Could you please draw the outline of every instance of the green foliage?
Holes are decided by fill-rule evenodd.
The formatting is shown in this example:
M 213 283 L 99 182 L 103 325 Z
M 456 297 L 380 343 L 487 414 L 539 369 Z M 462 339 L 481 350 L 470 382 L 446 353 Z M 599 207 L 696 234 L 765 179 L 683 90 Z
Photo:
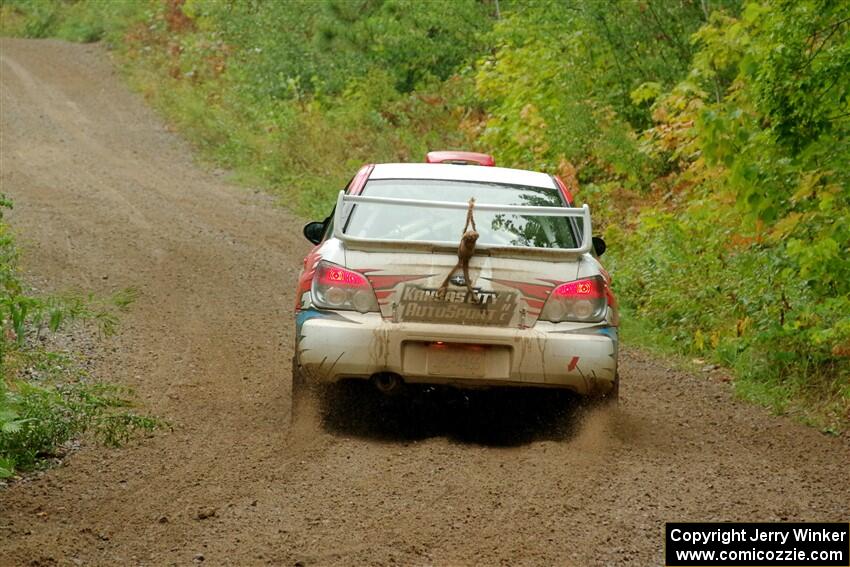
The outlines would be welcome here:
M 0 34 L 36 38 L 56 37 L 72 41 L 85 42 L 92 42 L 104 39 L 114 43 L 120 39 L 120 32 L 129 22 L 138 20 L 141 15 L 153 5 L 153 0 L 1 0 L 0 4 Z
M 68 320 L 93 321 L 104 334 L 114 332 L 118 313 L 128 307 L 136 296 L 134 290 L 124 290 L 104 299 L 78 294 L 69 294 L 59 297 L 38 298 L 27 295 L 18 279 L 15 267 L 17 256 L 12 237 L 2 217 L 3 207 L 12 207 L 10 202 L 0 193 L 0 478 L 13 476 L 16 470 L 27 470 L 59 451 L 69 441 L 85 434 L 102 443 L 113 446 L 124 443 L 136 432 L 150 430 L 160 426 L 160 421 L 132 412 L 124 392 L 113 386 L 91 383 L 83 371 L 66 355 L 46 350 L 38 339 L 44 332 L 56 332 Z
M 467 113 L 460 103 L 470 81 L 454 74 L 459 67 L 472 62 L 483 47 L 481 36 L 493 23 L 486 3 L 371 1 L 356 5 L 349 2 L 228 2 L 221 0 L 190 0 L 176 12 L 164 4 L 138 27 L 129 29 L 124 49 L 135 70 L 131 79 L 212 160 L 234 170 L 240 179 L 268 186 L 303 214 L 325 217 L 337 192 L 365 162 L 419 160 L 430 148 L 463 146 L 461 123 Z M 456 17 L 442 17 L 450 10 Z
M 815 407 L 816 423 L 834 431 L 850 417 L 850 271 L 850 187 L 848 181 L 850 110 L 850 10 L 844 2 L 780 2 L 747 4 L 740 18 L 718 13 L 693 38 L 699 48 L 687 78 L 656 106 L 658 122 L 646 138 L 657 148 L 668 138 L 695 151 L 688 156 L 677 155 L 672 168 L 684 192 L 674 214 L 653 208 L 644 209 L 635 232 L 612 232 L 619 289 L 626 302 L 659 329 L 670 331 L 682 351 L 708 353 L 737 370 L 739 393 L 781 411 L 806 412 Z M 684 119 L 694 126 L 685 132 L 675 127 Z
M 653 168 L 636 142 L 635 130 L 650 124 L 649 104 L 666 88 L 671 87 L 685 73 L 694 49 L 688 40 L 706 18 L 698 3 L 590 1 L 572 5 L 552 0 L 541 0 L 519 6 L 496 27 L 490 40 L 499 48 L 478 65 L 478 92 L 491 117 L 482 137 L 483 147 L 497 147 L 509 164 L 557 168 L 563 159 L 579 165 L 582 181 L 613 179 L 635 186 L 647 184 Z
M 23 347 L 28 334 L 38 338 L 46 331 L 56 332 L 65 321 L 78 320 L 93 322 L 102 334 L 108 336 L 113 334 L 117 325 L 119 312 L 126 310 L 134 300 L 137 294 L 136 290 L 130 288 L 118 291 L 105 299 L 91 294 L 70 293 L 44 298 L 34 297 L 24 294 L 13 272 L 7 279 L 8 284 L 0 297 L 0 330 L 4 333 L 4 337 L 0 342 L 0 369 L 4 363 L 6 351 L 10 348 L 9 338 L 14 342 L 14 348 Z
M 428 2 L 411 2 L 400 0 L 368 0 L 363 2 L 298 0 L 284 4 L 273 2 L 231 2 L 224 0 L 189 0 L 183 10 L 197 25 L 204 37 L 220 39 L 233 49 L 233 59 L 238 62 L 238 81 L 257 99 L 290 99 L 316 93 L 338 94 L 345 90 L 352 78 L 365 76 L 378 69 L 386 71 L 393 79 L 392 87 L 402 93 L 408 93 L 434 79 L 443 80 L 454 74 L 457 67 L 483 47 L 478 35 L 489 27 L 489 8 L 485 3 L 436 0 Z
M 160 426 L 160 422 L 152 418 L 136 414 L 128 410 L 129 403 L 117 388 L 101 384 L 72 383 L 53 386 L 41 385 L 26 381 L 16 381 L 8 385 L 5 380 L 0 380 L 0 478 L 12 475 L 15 469 L 25 470 L 33 468 L 40 460 L 53 455 L 70 440 L 87 433 L 97 440 L 109 446 L 117 446 L 127 442 L 134 433 L 152 430 Z

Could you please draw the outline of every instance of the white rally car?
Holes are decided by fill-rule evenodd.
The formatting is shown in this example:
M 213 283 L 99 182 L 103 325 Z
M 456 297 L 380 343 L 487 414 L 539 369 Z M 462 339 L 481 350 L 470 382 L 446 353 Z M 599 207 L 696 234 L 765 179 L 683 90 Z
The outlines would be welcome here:
M 544 173 L 495 167 L 490 156 L 465 152 L 431 152 L 426 163 L 365 165 L 339 195 L 334 211 L 325 221 L 306 224 L 303 234 L 316 245 L 305 259 L 296 299 L 296 341 L 293 365 L 293 401 L 307 384 L 351 379 L 370 380 L 386 394 L 407 385 L 445 385 L 466 388 L 495 387 L 564 388 L 583 395 L 617 400 L 618 314 L 608 275 L 596 257 L 604 251 L 604 241 L 592 237 L 589 207 L 572 208 L 572 196 L 559 178 Z M 467 281 L 458 255 L 470 208 L 478 237 L 468 260 Z

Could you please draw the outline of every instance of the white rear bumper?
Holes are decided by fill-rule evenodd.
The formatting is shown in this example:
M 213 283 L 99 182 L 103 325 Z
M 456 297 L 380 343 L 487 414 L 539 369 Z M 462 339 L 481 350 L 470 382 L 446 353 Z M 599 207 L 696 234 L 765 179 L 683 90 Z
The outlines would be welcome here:
M 617 336 L 615 328 L 599 324 L 559 323 L 538 322 L 534 328 L 524 329 L 475 326 L 458 326 L 423 323 L 396 323 L 385 321 L 378 313 L 330 312 L 310 310 L 299 313 L 297 362 L 310 380 L 330 382 L 348 378 L 368 379 L 377 372 L 391 372 L 401 375 L 407 383 L 432 384 L 450 384 L 469 387 L 526 386 L 566 388 L 581 394 L 607 393 L 613 386 L 617 370 Z

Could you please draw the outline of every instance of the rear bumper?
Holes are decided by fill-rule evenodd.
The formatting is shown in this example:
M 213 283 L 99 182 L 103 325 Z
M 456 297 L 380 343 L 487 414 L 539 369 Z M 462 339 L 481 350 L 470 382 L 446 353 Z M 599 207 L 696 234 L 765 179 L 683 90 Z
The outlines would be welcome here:
M 539 322 L 531 329 L 439 325 L 424 323 L 394 323 L 383 319 L 376 313 L 337 312 L 308 309 L 297 314 L 297 364 L 310 380 L 328 382 L 349 378 L 367 379 L 377 372 L 398 373 L 407 383 L 430 384 L 447 384 L 470 387 L 515 386 L 551 387 L 569 389 L 581 394 L 604 394 L 612 389 L 617 371 L 617 328 L 602 324 L 558 323 Z

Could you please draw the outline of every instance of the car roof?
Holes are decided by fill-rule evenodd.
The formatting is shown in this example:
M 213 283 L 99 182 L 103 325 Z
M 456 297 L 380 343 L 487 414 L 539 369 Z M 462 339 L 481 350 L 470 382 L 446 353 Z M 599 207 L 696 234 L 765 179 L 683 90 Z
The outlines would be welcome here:
M 415 163 L 389 163 L 385 164 L 376 164 L 368 179 L 415 179 L 473 181 L 558 189 L 551 175 L 543 173 L 509 168 L 466 165 Z

